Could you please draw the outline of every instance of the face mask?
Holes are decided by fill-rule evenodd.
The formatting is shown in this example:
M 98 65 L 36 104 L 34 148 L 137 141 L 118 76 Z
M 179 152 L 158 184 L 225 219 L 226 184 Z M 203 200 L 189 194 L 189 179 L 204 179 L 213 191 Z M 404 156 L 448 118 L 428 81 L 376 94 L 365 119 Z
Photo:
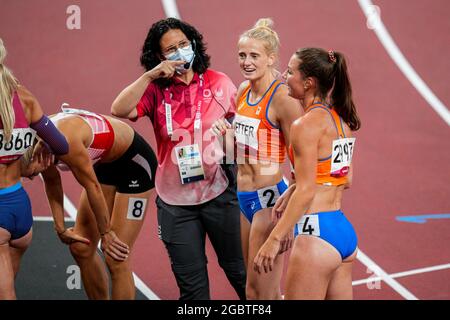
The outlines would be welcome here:
M 194 59 L 195 55 L 192 49 L 192 45 L 190 43 L 190 45 L 183 48 L 178 48 L 177 51 L 165 56 L 167 60 L 175 61 L 178 60 L 182 60 L 186 61 L 186 64 L 178 66 L 175 68 L 178 73 L 185 73 L 190 69 L 191 69 Z

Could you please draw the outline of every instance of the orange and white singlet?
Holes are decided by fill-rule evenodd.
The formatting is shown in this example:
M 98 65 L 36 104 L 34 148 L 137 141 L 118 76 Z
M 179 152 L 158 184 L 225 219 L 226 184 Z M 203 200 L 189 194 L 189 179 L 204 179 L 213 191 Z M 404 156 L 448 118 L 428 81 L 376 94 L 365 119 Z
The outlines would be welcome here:
M 332 149 L 332 153 L 328 158 L 318 159 L 317 166 L 317 172 L 316 183 L 321 185 L 336 186 L 342 185 L 347 183 L 348 178 L 347 178 L 351 163 L 355 142 L 356 138 L 347 138 L 345 134 L 342 119 L 333 108 L 325 106 L 321 104 L 314 104 L 305 111 L 308 112 L 313 109 L 319 108 L 328 112 L 332 118 L 337 132 L 337 138 L 333 140 Z M 289 157 L 293 165 L 294 163 L 293 149 L 291 144 L 289 147 Z
M 251 93 L 250 84 L 245 88 L 238 101 L 237 112 L 233 123 L 237 147 L 237 158 L 254 159 L 279 163 L 283 163 L 286 157 L 284 136 L 280 128 L 271 122 L 268 117 L 268 111 L 273 97 L 278 88 L 282 83 L 278 80 L 274 80 L 260 100 L 254 104 L 249 102 L 249 96 Z

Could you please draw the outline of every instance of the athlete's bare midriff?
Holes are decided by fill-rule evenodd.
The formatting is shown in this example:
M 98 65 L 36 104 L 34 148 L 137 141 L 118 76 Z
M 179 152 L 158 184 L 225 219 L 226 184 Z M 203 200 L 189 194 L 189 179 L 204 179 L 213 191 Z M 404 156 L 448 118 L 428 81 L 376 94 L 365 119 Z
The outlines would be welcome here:
M 134 130 L 130 126 L 123 122 L 108 116 L 104 116 L 110 123 L 113 128 L 114 132 L 114 142 L 112 148 L 102 160 L 101 162 L 107 162 L 115 160 L 121 157 L 128 149 L 132 143 L 134 135 Z
M 322 212 L 329 211 L 333 211 L 341 209 L 342 200 L 342 196 L 344 189 L 344 185 L 338 186 L 332 186 L 316 185 L 316 190 L 315 195 L 312 201 L 310 206 L 306 212 L 306 214 Z
M 273 163 L 266 163 L 252 164 L 246 163 L 238 165 L 237 186 L 239 191 L 254 191 L 260 189 L 264 187 L 275 185 L 280 182 L 283 176 L 282 174 L 281 167 L 282 164 L 271 162 Z
M 0 189 L 5 188 L 6 188 L 13 185 L 19 181 L 20 177 L 20 158 L 12 163 L 8 164 L 0 164 Z

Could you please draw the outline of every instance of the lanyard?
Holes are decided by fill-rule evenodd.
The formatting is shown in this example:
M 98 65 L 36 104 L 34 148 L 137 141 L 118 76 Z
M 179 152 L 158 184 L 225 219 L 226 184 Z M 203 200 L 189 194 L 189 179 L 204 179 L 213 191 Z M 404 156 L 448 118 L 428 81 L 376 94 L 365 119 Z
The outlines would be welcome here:
M 203 100 L 204 88 L 204 83 L 203 74 L 199 74 L 199 81 L 198 90 L 195 103 L 196 109 L 194 121 L 194 130 L 197 131 L 201 129 L 201 112 Z M 173 131 L 173 124 L 172 109 L 170 92 L 168 86 L 164 91 L 164 101 L 166 121 L 167 134 L 172 137 Z

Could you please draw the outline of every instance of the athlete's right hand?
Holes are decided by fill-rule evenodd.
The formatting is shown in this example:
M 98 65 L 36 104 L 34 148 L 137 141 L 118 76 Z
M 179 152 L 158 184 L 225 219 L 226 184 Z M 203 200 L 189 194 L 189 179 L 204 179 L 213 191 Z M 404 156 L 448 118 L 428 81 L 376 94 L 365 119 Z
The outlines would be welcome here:
M 114 259 L 118 261 L 123 261 L 127 259 L 129 254 L 129 246 L 120 240 L 114 232 L 114 231 L 110 230 L 104 234 L 101 238 L 101 245 L 102 251 L 110 256 Z
M 43 140 L 39 139 L 34 148 L 33 151 L 31 160 L 33 161 L 33 159 L 37 158 L 39 163 L 44 166 L 44 170 L 48 168 L 49 166 L 53 164 L 54 160 L 54 156 L 50 149 L 50 148 Z
M 178 66 L 185 64 L 186 62 L 182 60 L 178 60 L 174 61 L 170 60 L 163 60 L 162 62 L 155 67 L 147 72 L 151 80 L 151 81 L 155 80 L 159 78 L 172 78 L 176 70 L 175 67 Z
M 86 244 L 90 244 L 90 240 L 79 235 L 75 233 L 73 227 L 65 229 L 63 232 L 57 232 L 58 236 L 63 243 L 67 244 L 71 244 L 74 242 L 81 242 Z
M 291 248 L 294 240 L 294 233 L 292 229 L 291 232 L 290 232 L 285 236 L 283 238 L 280 242 L 280 248 L 278 254 L 281 254 Z
M 210 129 L 212 132 L 214 134 L 219 137 L 225 135 L 227 131 L 227 129 L 231 129 L 232 127 L 232 125 L 225 119 L 218 119 L 212 124 Z
M 272 210 L 271 214 L 272 222 L 277 223 L 280 218 L 281 218 L 283 213 L 286 208 L 290 198 L 292 194 L 296 187 L 296 185 L 292 184 L 277 200 Z

